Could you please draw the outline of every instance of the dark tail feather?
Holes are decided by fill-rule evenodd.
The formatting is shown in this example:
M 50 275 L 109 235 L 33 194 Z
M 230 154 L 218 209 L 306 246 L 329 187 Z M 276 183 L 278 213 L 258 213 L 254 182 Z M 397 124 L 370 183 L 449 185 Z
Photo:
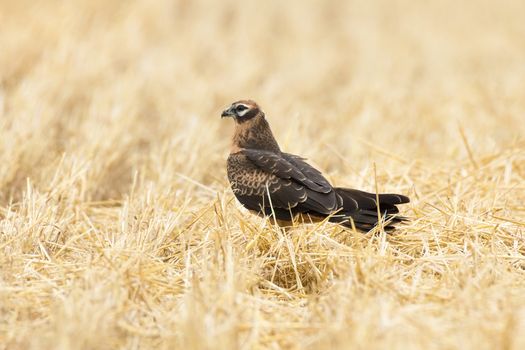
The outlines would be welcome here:
M 343 208 L 338 214 L 330 219 L 330 221 L 338 223 L 348 227 L 352 227 L 352 221 L 357 230 L 368 231 L 377 226 L 378 220 L 378 213 L 376 201 L 377 201 L 376 194 L 352 189 L 340 188 L 335 188 L 335 191 L 340 195 L 343 200 Z M 385 223 L 385 230 L 390 231 L 395 230 L 395 224 L 408 220 L 406 218 L 398 215 L 399 210 L 396 206 L 400 204 L 408 203 L 410 201 L 408 197 L 397 194 L 379 194 L 379 209 Z

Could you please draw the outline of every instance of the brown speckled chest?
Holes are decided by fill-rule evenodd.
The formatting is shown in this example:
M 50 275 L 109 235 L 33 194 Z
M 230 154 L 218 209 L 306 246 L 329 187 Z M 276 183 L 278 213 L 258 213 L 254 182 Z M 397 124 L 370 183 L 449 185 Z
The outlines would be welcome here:
M 250 161 L 245 155 L 240 152 L 229 154 L 227 162 L 227 175 L 233 191 L 236 196 L 241 195 L 258 195 L 262 196 L 265 192 L 266 186 L 261 186 L 261 184 L 266 184 L 270 186 L 279 180 L 272 174 L 263 171 Z

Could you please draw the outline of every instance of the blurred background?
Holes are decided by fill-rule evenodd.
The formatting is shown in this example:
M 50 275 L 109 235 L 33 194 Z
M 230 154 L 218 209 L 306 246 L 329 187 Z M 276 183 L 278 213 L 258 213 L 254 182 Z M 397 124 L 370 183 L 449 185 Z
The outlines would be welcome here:
M 235 99 L 252 98 L 260 103 L 284 149 L 317 159 L 321 166 L 336 175 L 340 166 L 322 159 L 337 157 L 354 161 L 355 171 L 377 160 L 388 170 L 391 157 L 438 162 L 468 157 L 460 129 L 476 155 L 508 147 L 523 139 L 525 127 L 525 3 L 521 1 L 357 1 L 152 1 L 46 1 L 0 1 L 0 145 L 5 165 L 15 157 L 16 169 L 3 170 L 3 184 L 12 184 L 26 177 L 39 178 L 41 170 L 65 153 L 79 156 L 103 150 L 112 153 L 107 190 L 114 188 L 112 177 L 131 176 L 132 169 L 143 168 L 157 182 L 149 153 L 198 151 L 200 155 L 193 163 L 183 156 L 173 164 L 186 174 L 208 183 L 213 180 L 202 178 L 208 167 L 217 167 L 226 156 L 233 125 L 219 119 L 220 111 Z

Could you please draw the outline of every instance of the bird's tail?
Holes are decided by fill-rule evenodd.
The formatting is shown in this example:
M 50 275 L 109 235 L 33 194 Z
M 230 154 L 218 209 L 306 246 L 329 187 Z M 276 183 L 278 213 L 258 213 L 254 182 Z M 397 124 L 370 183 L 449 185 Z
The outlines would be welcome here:
M 407 203 L 410 201 L 408 197 L 397 194 L 379 194 L 378 196 L 374 193 L 370 193 L 353 189 L 339 188 L 335 188 L 336 193 L 340 195 L 343 201 L 342 209 L 334 216 L 329 221 L 336 222 L 348 227 L 352 227 L 364 231 L 368 231 L 375 227 L 378 223 L 378 213 L 377 198 L 379 199 L 379 212 L 385 224 L 385 230 L 390 231 L 394 229 L 395 224 L 408 220 L 407 218 L 397 215 L 400 212 L 396 205 Z

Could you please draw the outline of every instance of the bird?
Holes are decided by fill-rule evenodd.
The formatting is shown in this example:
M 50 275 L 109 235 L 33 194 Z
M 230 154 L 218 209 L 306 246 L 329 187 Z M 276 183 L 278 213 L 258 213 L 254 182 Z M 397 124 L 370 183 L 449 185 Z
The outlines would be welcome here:
M 368 232 L 376 227 L 381 221 L 386 232 L 395 230 L 395 225 L 408 219 L 398 215 L 399 211 L 397 205 L 410 202 L 409 197 L 398 194 L 377 194 L 349 188 L 335 187 L 315 168 L 307 163 L 305 158 L 282 151 L 273 134 L 264 112 L 254 100 L 240 100 L 233 103 L 221 113 L 221 118 L 231 117 L 236 123 L 230 153 L 227 159 L 227 175 L 233 192 L 238 201 L 251 212 L 264 217 L 268 217 L 280 226 L 289 227 L 299 220 L 303 222 L 318 222 L 324 220 L 364 232 Z

